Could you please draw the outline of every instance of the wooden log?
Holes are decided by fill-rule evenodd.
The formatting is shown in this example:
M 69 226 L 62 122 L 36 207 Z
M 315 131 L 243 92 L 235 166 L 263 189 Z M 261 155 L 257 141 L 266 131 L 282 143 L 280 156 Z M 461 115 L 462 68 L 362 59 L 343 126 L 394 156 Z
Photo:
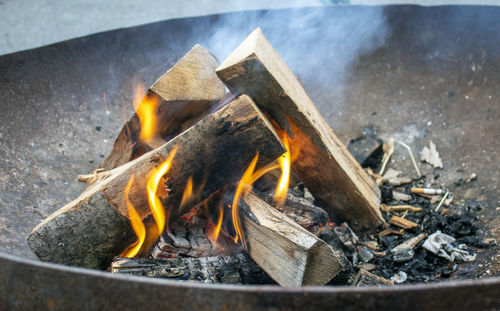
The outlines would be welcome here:
M 180 60 L 154 83 L 145 96 L 146 99 L 158 101 L 158 107 L 156 113 L 158 128 L 157 127 L 159 141 L 167 141 L 191 126 L 209 113 L 213 104 L 223 98 L 225 93 L 224 85 L 217 77 L 214 71 L 217 65 L 217 60 L 209 51 L 197 44 Z M 110 153 L 101 164 L 100 167 L 109 170 L 115 168 L 132 160 L 147 152 L 150 148 L 143 142 L 139 140 L 141 125 L 138 117 L 135 113 L 132 118 L 124 125 L 116 140 Z
M 284 153 L 284 147 L 273 127 L 248 96 L 242 95 L 226 106 L 205 118 L 189 129 L 162 146 L 136 159 L 110 171 L 102 172 L 86 178 L 90 185 L 79 197 L 50 216 L 34 228 L 27 240 L 30 247 L 41 260 L 92 268 L 105 268 L 129 241 L 125 233 L 131 233 L 131 228 L 127 218 L 128 213 L 124 198 L 124 189 L 133 174 L 135 181 L 130 191 L 128 198 L 142 218 L 149 215 L 149 211 L 145 186 L 152 170 L 161 163 L 176 149 L 177 153 L 172 162 L 170 170 L 164 175 L 157 192 L 158 197 L 168 199 L 163 202 L 172 219 L 185 213 L 193 205 L 187 204 L 180 208 L 184 188 L 189 177 L 193 178 L 194 186 L 204 188 L 196 198 L 200 201 L 224 185 L 236 182 L 252 160 L 256 152 L 260 153 L 258 166 L 266 165 Z
M 323 118 L 295 76 L 266 39 L 258 27 L 238 46 L 216 70 L 219 77 L 234 94 L 248 94 L 265 112 L 293 137 L 291 144 L 292 150 L 300 147 L 300 156 L 292 165 L 293 169 L 311 192 L 326 207 L 329 214 L 346 220 L 357 230 L 368 229 L 372 231 L 385 221 L 379 211 L 380 191 L 374 182 L 366 173 L 343 145 Z
M 286 286 L 324 285 L 334 278 L 342 269 L 341 262 L 338 257 L 339 253 L 334 252 L 331 247 L 317 237 L 300 226 L 251 192 L 240 203 L 246 205 L 243 210 L 247 208 L 254 215 L 250 216 L 245 212 L 240 213 L 241 216 L 250 257 L 280 285 Z
M 143 258 L 139 259 L 119 258 L 115 259 L 111 265 L 111 273 L 125 274 L 158 278 L 166 278 L 178 280 L 187 280 L 196 281 L 204 283 L 248 284 L 272 284 L 274 283 L 258 265 L 245 254 L 240 254 L 233 256 L 223 256 L 192 258 L 182 258 L 182 257 L 167 259 L 147 259 Z

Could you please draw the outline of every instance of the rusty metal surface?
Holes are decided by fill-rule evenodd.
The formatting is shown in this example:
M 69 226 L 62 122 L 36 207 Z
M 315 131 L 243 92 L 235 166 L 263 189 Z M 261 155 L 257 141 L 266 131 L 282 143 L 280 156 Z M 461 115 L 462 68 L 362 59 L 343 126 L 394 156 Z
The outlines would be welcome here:
M 327 27 L 353 10 L 368 12 L 381 9 L 376 7 L 332 7 L 311 9 L 248 12 L 175 20 L 108 32 L 68 41 L 41 48 L 0 57 L 0 245 L 2 253 L 0 260 L 0 302 L 10 309 L 60 306 L 62 310 L 84 305 L 91 309 L 146 304 L 152 308 L 169 305 L 179 309 L 211 309 L 224 306 L 247 310 L 257 304 L 263 308 L 310 308 L 352 306 L 357 308 L 414 309 L 424 306 L 430 309 L 490 309 L 500 304 L 494 293 L 499 291 L 499 278 L 402 287 L 391 289 L 313 288 L 301 290 L 261 287 L 208 286 L 112 276 L 105 273 L 37 263 L 24 240 L 32 228 L 46 216 L 77 196 L 85 187 L 75 181 L 76 175 L 94 170 L 110 148 L 123 123 L 130 116 L 133 87 L 139 80 L 149 85 L 196 43 L 206 44 L 217 33 L 217 22 L 227 17 L 248 21 L 243 36 L 268 19 L 280 21 L 271 26 L 263 27 L 264 33 L 272 33 L 296 14 L 325 10 L 332 18 L 318 23 Z M 478 173 L 478 180 L 455 190 L 456 200 L 471 197 L 487 200 L 488 208 L 482 212 L 482 223 L 499 241 L 498 192 L 498 161 L 500 150 L 500 110 L 498 105 L 500 97 L 500 7 L 440 7 L 428 8 L 402 6 L 383 8 L 390 31 L 383 46 L 363 55 L 352 64 L 342 81 L 323 73 L 319 82 L 307 70 L 311 61 L 331 62 L 323 50 L 306 47 L 307 56 L 290 63 L 324 116 L 343 142 L 362 133 L 363 127 L 372 125 L 381 136 L 402 139 L 418 152 L 432 137 L 446 165 L 440 178 L 446 186 L 472 172 Z M 475 276 L 482 276 L 487 269 L 498 275 L 498 247 L 482 252 L 474 264 Z M 413 169 L 404 152 L 397 149 L 393 166 L 409 172 Z M 288 46 L 282 42 L 273 42 L 280 53 Z
M 308 287 L 297 289 L 274 286 L 210 285 L 186 282 L 117 275 L 101 272 L 31 261 L 0 253 L 0 293 L 0 306 L 12 310 L 40 310 L 44 309 L 59 310 L 132 310 L 137 309 L 164 310 L 322 310 L 326 309 L 335 310 L 496 310 L 500 304 L 500 280 L 491 278 L 482 280 L 401 286 L 393 288 Z

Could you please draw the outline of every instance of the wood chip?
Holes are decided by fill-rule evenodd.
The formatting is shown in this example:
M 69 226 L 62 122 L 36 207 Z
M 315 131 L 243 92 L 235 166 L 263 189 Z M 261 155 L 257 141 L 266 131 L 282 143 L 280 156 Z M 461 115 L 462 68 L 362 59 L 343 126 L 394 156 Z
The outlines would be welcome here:
M 406 248 L 408 249 L 412 249 L 419 243 L 428 236 L 427 235 L 426 233 L 422 233 L 417 236 L 412 238 L 411 238 L 395 247 L 394 249 L 398 248 L 402 249 Z
M 425 146 L 421 152 L 421 160 L 430 164 L 434 167 L 437 168 L 443 168 L 443 164 L 435 145 L 432 141 L 430 141 L 429 146 L 430 147 Z
M 408 184 L 412 182 L 412 180 L 411 178 L 403 177 L 395 177 L 397 178 L 392 178 L 387 180 L 386 182 L 390 185 L 397 186 L 405 184 Z
M 414 228 L 418 226 L 417 224 L 411 221 L 401 217 L 397 216 L 393 216 L 390 220 L 389 223 L 396 226 L 400 227 L 404 229 L 410 229 Z
M 393 196 L 393 199 L 397 201 L 409 201 L 411 200 L 411 196 L 410 195 L 395 191 L 392 192 Z
M 365 270 L 361 269 L 360 269 L 353 282 L 353 286 L 359 287 L 372 286 L 393 286 L 394 284 L 393 282 L 382 277 L 376 275 Z
M 382 237 L 394 234 L 399 235 L 403 235 L 404 231 L 404 229 L 397 230 L 391 229 L 386 229 L 378 234 L 379 238 L 383 238 Z
M 381 210 L 385 212 L 399 212 L 403 211 L 414 212 L 418 212 L 422 211 L 422 208 L 409 205 L 402 205 L 390 206 L 383 204 L 381 206 Z

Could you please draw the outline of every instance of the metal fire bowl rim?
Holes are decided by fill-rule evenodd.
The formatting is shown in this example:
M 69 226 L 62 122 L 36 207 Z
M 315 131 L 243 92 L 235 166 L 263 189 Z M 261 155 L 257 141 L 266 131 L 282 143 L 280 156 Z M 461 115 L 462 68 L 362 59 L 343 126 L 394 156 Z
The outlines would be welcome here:
M 232 291 L 237 290 L 241 292 L 265 292 L 270 294 L 287 292 L 291 294 L 296 293 L 358 293 L 360 294 L 372 292 L 382 293 L 384 292 L 391 293 L 413 291 L 433 291 L 437 289 L 453 289 L 459 287 L 465 287 L 500 286 L 500 277 L 490 277 L 479 279 L 475 279 L 443 281 L 432 283 L 400 284 L 402 285 L 378 287 L 376 286 L 364 287 L 340 286 L 317 286 L 291 287 L 283 287 L 276 285 L 255 285 L 233 284 L 210 284 L 188 281 L 183 281 L 128 275 L 113 274 L 109 272 L 84 268 L 68 266 L 49 262 L 42 262 L 0 252 L 0 260 L 8 261 L 20 265 L 25 265 L 35 268 L 50 270 L 77 275 L 85 275 L 91 278 L 100 279 L 111 279 L 120 280 L 124 282 L 139 284 L 158 285 L 168 287 L 208 290 Z

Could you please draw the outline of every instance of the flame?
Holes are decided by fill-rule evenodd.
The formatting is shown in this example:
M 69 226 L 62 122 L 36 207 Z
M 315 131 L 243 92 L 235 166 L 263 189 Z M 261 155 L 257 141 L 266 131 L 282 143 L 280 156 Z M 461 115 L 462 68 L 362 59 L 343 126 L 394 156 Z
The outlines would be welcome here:
M 232 205 L 232 220 L 236 235 L 234 238 L 234 242 L 237 243 L 239 239 L 246 249 L 246 243 L 242 228 L 241 221 L 239 217 L 239 203 L 240 199 L 251 191 L 254 180 L 254 172 L 257 162 L 259 156 L 258 152 L 254 157 L 250 164 L 247 168 L 242 177 L 238 183 L 233 200 Z
M 130 201 L 128 197 L 132 185 L 134 180 L 134 175 L 132 175 L 127 184 L 124 194 L 124 198 L 128 211 L 129 218 L 133 229 L 137 237 L 137 241 L 125 249 L 120 256 L 123 257 L 132 258 L 136 256 L 139 252 L 144 242 L 146 235 L 146 229 L 139 215 Z
M 182 198 L 181 202 L 179 206 L 179 209 L 183 209 L 181 208 L 192 198 L 193 194 L 193 182 L 192 177 L 191 175 L 188 179 Z
M 141 129 L 139 139 L 144 142 L 146 142 L 151 139 L 157 134 L 157 130 L 158 126 L 157 123 L 156 112 L 158 105 L 158 100 L 155 96 L 143 95 L 145 93 L 143 84 L 137 85 L 134 93 L 133 106 L 140 121 Z
M 211 241 L 216 242 L 219 236 L 221 229 L 223 220 L 223 216 L 224 208 L 222 202 L 221 202 L 218 207 L 219 213 L 217 223 L 214 227 L 210 227 L 208 233 L 210 242 Z
M 158 234 L 162 234 L 166 220 L 165 211 L 161 202 L 159 198 L 156 194 L 160 180 L 168 171 L 171 167 L 172 161 L 178 149 L 177 146 L 173 148 L 168 157 L 160 166 L 154 169 L 150 177 L 147 182 L 147 189 L 149 206 L 158 228 Z
M 281 169 L 281 175 L 279 179 L 278 184 L 276 188 L 274 196 L 274 200 L 276 203 L 277 207 L 281 206 L 285 202 L 289 186 L 290 173 L 291 169 L 291 155 L 288 135 L 284 131 L 282 140 L 285 147 L 287 151 L 278 159 L 279 165 Z

